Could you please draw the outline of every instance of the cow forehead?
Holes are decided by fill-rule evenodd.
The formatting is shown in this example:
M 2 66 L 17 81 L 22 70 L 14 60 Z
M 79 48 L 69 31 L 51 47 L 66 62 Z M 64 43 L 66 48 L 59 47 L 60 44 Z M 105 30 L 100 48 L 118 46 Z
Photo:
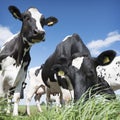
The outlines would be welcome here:
M 37 8 L 29 8 L 28 11 L 32 14 L 30 15 L 34 18 L 40 18 L 42 15 L 43 14 L 39 12 Z
M 77 67 L 75 68 L 80 69 L 81 65 L 83 62 L 84 57 L 78 57 L 74 59 L 73 58 L 72 65 L 72 66 Z
M 39 30 L 43 30 L 44 31 L 42 28 L 41 23 L 40 25 L 40 20 L 43 15 L 43 14 L 38 11 L 39 10 L 35 8 L 31 8 L 27 10 L 31 13 L 31 17 L 36 20 L 36 25 Z

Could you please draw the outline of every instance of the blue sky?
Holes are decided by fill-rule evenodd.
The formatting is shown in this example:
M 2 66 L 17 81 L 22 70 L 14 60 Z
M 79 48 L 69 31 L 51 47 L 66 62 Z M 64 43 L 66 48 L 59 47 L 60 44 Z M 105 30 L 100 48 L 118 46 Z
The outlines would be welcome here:
M 28 8 L 32 6 L 37 7 L 41 13 L 43 13 L 46 17 L 53 16 L 57 17 L 59 21 L 55 26 L 51 27 L 45 27 L 46 33 L 46 41 L 34 45 L 31 50 L 31 55 L 32 59 L 31 62 L 30 67 L 33 67 L 38 66 L 44 62 L 50 54 L 54 51 L 57 44 L 64 39 L 65 36 L 75 33 L 78 33 L 86 45 L 87 45 L 91 52 L 93 56 L 97 56 L 101 51 L 109 49 L 112 49 L 117 51 L 117 55 L 120 55 L 120 49 L 119 51 L 120 41 L 120 0 L 63 0 L 58 1 L 54 0 L 13 0 L 8 0 L 4 1 L 2 0 L 0 6 L 1 9 L 0 14 L 1 17 L 0 22 L 0 45 L 2 45 L 2 42 L 6 39 L 13 34 L 18 33 L 21 27 L 21 22 L 18 20 L 14 19 L 10 13 L 9 14 L 8 7 L 10 5 L 14 5 L 18 7 L 21 11 L 22 12 L 26 10 Z
M 51 27 L 45 27 L 46 33 L 46 41 L 34 45 L 31 50 L 31 62 L 29 68 L 31 67 L 40 66 L 48 57 L 55 49 L 56 45 L 61 41 L 68 35 L 70 35 L 74 33 L 78 33 L 86 45 L 87 45 L 91 52 L 93 56 L 96 56 L 101 52 L 105 50 L 112 49 L 116 51 L 118 56 L 119 55 L 120 55 L 120 6 L 120 0 L 58 0 L 60 1 L 54 0 L 1 0 L 0 9 L 1 7 L 0 14 L 0 47 L 6 39 L 12 35 L 20 31 L 21 26 L 21 22 L 18 20 L 14 19 L 10 13 L 9 14 L 8 7 L 10 5 L 14 5 L 16 6 L 23 12 L 28 8 L 32 6 L 38 8 L 40 12 L 44 14 L 45 17 L 53 16 L 57 17 L 59 21 L 55 26 Z

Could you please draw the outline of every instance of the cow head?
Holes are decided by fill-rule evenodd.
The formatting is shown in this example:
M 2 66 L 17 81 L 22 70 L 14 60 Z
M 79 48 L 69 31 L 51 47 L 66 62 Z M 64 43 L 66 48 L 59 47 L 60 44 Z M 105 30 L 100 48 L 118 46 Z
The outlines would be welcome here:
M 43 28 L 45 25 L 50 26 L 51 26 L 58 22 L 57 18 L 53 17 L 51 17 L 45 18 L 42 13 L 39 12 L 38 9 L 34 8 L 30 8 L 26 11 L 23 13 L 21 13 L 19 9 L 17 7 L 13 6 L 9 6 L 9 10 L 13 16 L 14 17 L 19 20 L 22 21 L 23 25 L 22 24 L 21 34 L 24 39 L 24 41 L 28 42 L 30 44 L 28 45 L 38 42 L 43 41 L 45 38 L 45 30 Z
M 74 96 L 75 100 L 78 100 L 81 96 L 84 93 L 90 88 L 94 86 L 95 85 L 100 84 L 100 86 L 105 86 L 110 88 L 106 90 L 105 92 L 103 89 L 103 92 L 111 94 L 114 94 L 113 90 L 111 89 L 107 83 L 106 85 L 106 81 L 102 80 L 97 77 L 96 68 L 99 65 L 106 65 L 110 63 L 111 63 L 114 58 L 116 54 L 114 51 L 110 50 L 109 50 L 100 54 L 98 57 L 94 58 L 90 57 L 91 56 L 87 56 L 80 58 L 82 57 L 78 57 L 74 59 L 73 58 L 72 65 L 67 67 L 66 67 L 59 65 L 54 66 L 54 70 L 57 71 L 56 73 L 59 78 L 58 79 L 59 81 L 57 82 L 62 84 L 60 85 L 63 87 L 68 86 L 68 89 L 70 84 L 68 81 L 68 77 L 74 89 Z M 64 77 L 64 82 L 63 80 Z M 101 81 L 103 82 L 100 82 Z

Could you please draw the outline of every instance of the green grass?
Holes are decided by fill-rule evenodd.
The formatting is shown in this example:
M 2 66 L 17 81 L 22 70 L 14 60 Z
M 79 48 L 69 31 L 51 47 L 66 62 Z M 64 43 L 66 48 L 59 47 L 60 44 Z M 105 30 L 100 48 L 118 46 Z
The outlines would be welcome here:
M 120 120 L 120 99 L 118 95 L 117 99 L 109 101 L 105 100 L 104 96 L 102 97 L 98 96 L 100 97 L 95 97 L 91 98 L 86 102 L 84 104 L 84 97 L 81 98 L 77 103 L 73 104 L 70 106 L 63 107 L 61 108 L 56 112 L 54 107 L 48 110 L 47 111 L 45 105 L 42 106 L 43 113 L 38 113 L 36 107 L 37 106 L 31 106 L 31 116 L 24 115 L 25 111 L 25 106 L 20 106 L 19 109 L 19 115 L 18 117 L 14 117 L 11 115 L 0 114 L 0 120 Z

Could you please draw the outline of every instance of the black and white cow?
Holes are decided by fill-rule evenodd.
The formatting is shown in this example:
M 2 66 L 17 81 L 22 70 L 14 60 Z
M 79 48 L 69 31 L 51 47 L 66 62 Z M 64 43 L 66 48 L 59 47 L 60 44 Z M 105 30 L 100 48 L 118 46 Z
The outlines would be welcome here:
M 97 74 L 99 77 L 103 77 L 109 84 L 113 89 L 114 90 L 119 90 L 120 88 L 120 56 L 116 56 L 114 60 L 108 65 L 104 66 L 98 66 L 97 69 Z
M 44 65 L 44 66 L 42 74 L 44 83 L 49 87 L 49 86 L 47 82 L 49 78 L 51 81 L 55 81 L 58 80 L 59 85 L 67 89 L 74 89 L 74 99 L 75 101 L 79 99 L 83 93 L 84 93 L 89 89 L 95 86 L 97 86 L 95 92 L 93 89 L 92 93 L 96 93 L 101 91 L 101 93 L 105 93 L 112 94 L 115 99 L 115 95 L 114 92 L 103 78 L 101 78 L 97 77 L 96 68 L 99 65 L 105 65 L 110 63 L 114 58 L 116 54 L 115 52 L 111 50 L 101 53 L 98 57 L 94 58 L 90 55 L 90 53 L 88 49 L 80 38 L 78 34 L 74 34 L 70 36 L 69 36 L 62 41 L 56 48 L 56 49 L 52 55 L 47 59 Z M 107 56 L 109 59 L 109 61 L 105 61 L 106 59 Z
M 67 66 L 71 65 L 72 61 L 72 59 L 76 58 L 76 56 L 89 56 L 90 54 L 89 50 L 88 49 L 84 44 L 81 39 L 80 39 L 78 35 L 74 34 L 73 35 L 65 37 L 63 41 L 59 44 L 57 46 L 55 51 L 46 61 L 44 65 L 43 71 L 42 72 L 42 76 L 43 80 L 48 87 L 49 85 L 47 83 L 48 78 L 50 78 L 51 81 L 56 81 L 55 77 L 54 76 L 54 71 L 51 71 L 51 67 L 52 69 L 53 65 L 60 64 L 58 65 L 63 65 Z
M 45 18 L 38 10 L 39 9 L 33 8 L 34 7 L 28 9 L 28 10 L 23 13 L 21 13 L 19 9 L 17 7 L 13 6 L 9 6 L 9 10 L 13 16 L 14 17 L 22 22 L 22 27 L 20 33 L 16 34 L 15 36 L 5 43 L 1 49 L 0 54 L 0 97 L 4 97 L 5 95 L 11 87 L 15 87 L 14 100 L 14 104 L 13 115 L 18 115 L 18 105 L 20 98 L 20 93 L 22 84 L 26 77 L 27 69 L 31 59 L 30 56 L 29 52 L 32 45 L 41 41 L 44 41 L 45 37 L 45 30 L 42 28 L 46 25 L 50 26 L 57 22 L 58 20 L 54 17 Z

